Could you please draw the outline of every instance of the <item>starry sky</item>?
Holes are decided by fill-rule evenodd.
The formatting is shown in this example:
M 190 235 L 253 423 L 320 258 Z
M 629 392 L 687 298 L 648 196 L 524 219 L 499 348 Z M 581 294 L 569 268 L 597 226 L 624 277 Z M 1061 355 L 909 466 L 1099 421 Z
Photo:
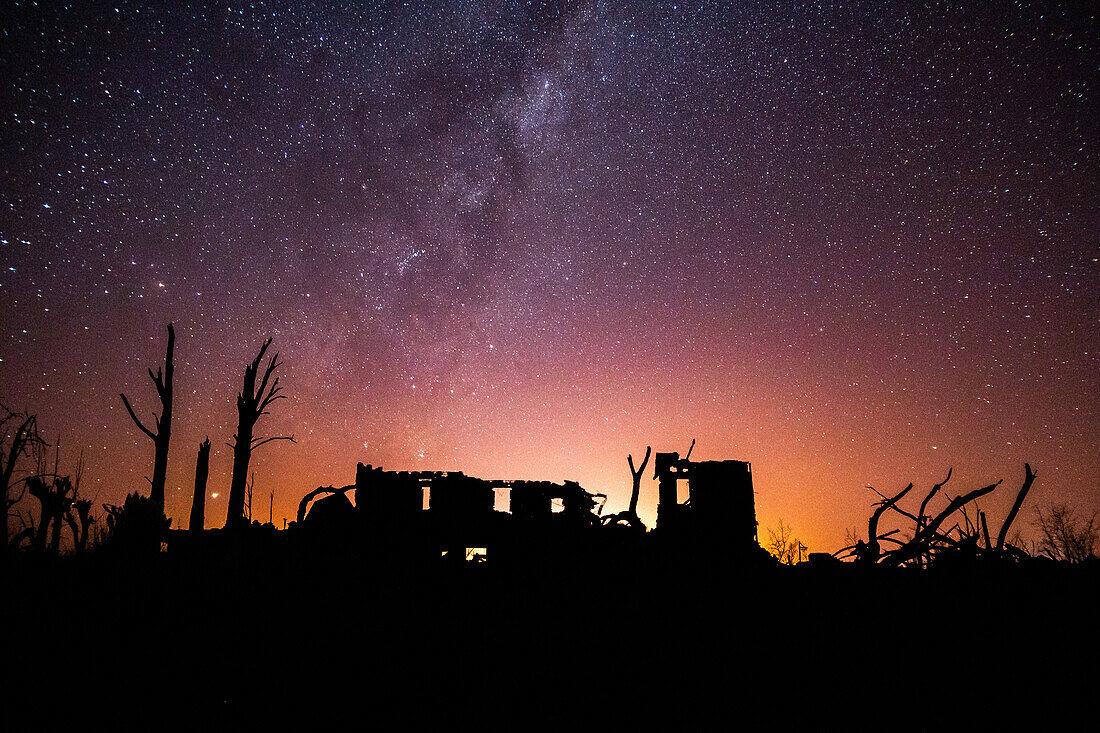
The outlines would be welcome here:
M 928 489 L 954 466 L 949 493 L 1007 480 L 983 505 L 998 528 L 1030 461 L 1040 475 L 1030 499 L 1100 510 L 1100 267 L 1096 139 L 1097 22 L 1089 3 L 494 2 L 240 3 L 7 3 L 0 42 L 0 395 L 10 407 L 35 411 L 47 439 L 61 442 L 63 471 L 84 454 L 83 493 L 111 503 L 148 486 L 154 446 L 130 421 L 118 396 L 124 390 L 143 418 L 160 406 L 145 370 L 163 361 L 167 322 L 176 325 L 176 391 L 166 507 L 176 526 L 187 526 L 198 441 L 213 441 L 206 526 L 223 524 L 241 375 L 267 336 L 281 354 L 286 394 L 258 424 L 257 434 L 297 437 L 263 446 L 253 458 L 256 518 L 292 518 L 299 497 L 315 486 L 352 483 L 357 460 L 394 469 L 456 469 L 485 478 L 575 479 L 622 510 L 630 495 L 626 453 L 695 449 L 692 458 L 751 460 L 762 536 L 782 518 L 812 550 L 838 550 L 850 528 L 865 532 L 874 487 L 893 493 L 911 481 Z M 649 471 L 640 512 L 652 526 L 657 493 Z

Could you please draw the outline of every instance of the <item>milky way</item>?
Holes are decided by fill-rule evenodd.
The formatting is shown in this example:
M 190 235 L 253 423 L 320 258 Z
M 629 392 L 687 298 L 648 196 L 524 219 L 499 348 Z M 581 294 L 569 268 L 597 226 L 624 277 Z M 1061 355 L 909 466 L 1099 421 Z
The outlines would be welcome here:
M 158 404 L 144 371 L 162 359 L 168 321 L 177 331 L 176 419 L 169 465 L 168 509 L 176 527 L 186 524 L 197 443 L 208 434 L 214 444 L 208 526 L 223 522 L 237 391 L 245 364 L 269 335 L 282 354 L 287 394 L 257 426 L 265 435 L 294 434 L 299 443 L 268 443 L 255 456 L 256 517 L 290 517 L 301 494 L 318 484 L 349 484 L 357 460 L 394 469 L 456 469 L 487 478 L 575 479 L 622 509 L 630 489 L 625 454 L 696 447 L 693 457 L 751 460 L 762 527 L 784 520 L 814 549 L 833 550 L 865 520 L 875 487 L 931 486 L 953 466 L 956 491 L 1004 478 L 1018 487 L 1026 459 L 1039 471 L 1035 502 L 1067 501 L 1090 513 L 1100 508 L 1100 365 L 1095 14 L 1085 5 L 916 6 L 897 4 L 537 3 L 230 4 L 188 9 L 139 3 L 12 6 L 3 21 L 0 395 L 10 407 L 31 409 L 69 467 L 85 452 L 84 492 L 117 503 L 151 472 L 152 445 L 129 421 L 117 393 L 125 391 L 143 416 Z M 1013 498 L 1009 490 L 986 507 L 998 523 Z M 652 524 L 656 491 L 646 481 L 641 513 Z

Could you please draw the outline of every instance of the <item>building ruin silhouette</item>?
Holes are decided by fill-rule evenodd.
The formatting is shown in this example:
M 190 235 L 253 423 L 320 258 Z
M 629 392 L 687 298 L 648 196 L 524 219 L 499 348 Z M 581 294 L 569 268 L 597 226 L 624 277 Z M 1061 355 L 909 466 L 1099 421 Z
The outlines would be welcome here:
M 426 561 L 463 562 L 508 562 L 519 558 L 558 557 L 589 551 L 613 534 L 617 538 L 644 536 L 644 526 L 613 524 L 602 512 L 606 495 L 589 492 L 575 481 L 481 479 L 456 471 L 388 471 L 379 466 L 357 464 L 355 484 L 342 487 L 319 487 L 302 497 L 293 527 L 318 543 L 367 545 L 377 552 Z M 657 523 L 652 535 L 674 544 L 721 548 L 726 555 L 747 555 L 759 549 L 751 464 L 737 460 L 695 461 L 671 452 L 656 454 L 652 479 L 658 481 Z

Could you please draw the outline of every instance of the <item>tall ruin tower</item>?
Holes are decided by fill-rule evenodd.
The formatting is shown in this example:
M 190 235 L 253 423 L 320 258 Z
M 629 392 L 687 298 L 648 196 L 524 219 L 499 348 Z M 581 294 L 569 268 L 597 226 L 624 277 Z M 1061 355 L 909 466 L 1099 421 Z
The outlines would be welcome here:
M 734 460 L 692 462 L 673 453 L 655 453 L 655 477 L 659 482 L 657 529 L 675 532 L 693 532 L 706 533 L 699 538 L 726 543 L 731 547 L 752 547 L 757 545 L 757 526 L 751 468 L 750 463 Z

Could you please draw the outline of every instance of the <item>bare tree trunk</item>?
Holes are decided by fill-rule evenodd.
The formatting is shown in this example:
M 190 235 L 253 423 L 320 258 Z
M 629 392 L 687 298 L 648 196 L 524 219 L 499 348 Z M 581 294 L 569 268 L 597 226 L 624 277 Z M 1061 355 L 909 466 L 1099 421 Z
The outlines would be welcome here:
M 169 322 L 167 329 L 169 334 L 164 367 L 155 374 L 149 368 L 149 375 L 155 386 L 161 401 L 162 410 L 159 416 L 154 413 L 154 431 L 146 427 L 136 415 L 125 393 L 120 395 L 129 414 L 136 425 L 154 442 L 155 450 L 153 475 L 151 481 L 150 498 L 162 514 L 164 510 L 167 460 L 170 440 L 172 415 L 174 366 L 173 362 L 174 342 L 175 338 L 173 325 Z
M 911 482 L 900 492 L 893 497 L 888 499 L 884 497 L 872 514 L 868 523 L 868 540 L 857 559 L 860 563 L 871 565 L 877 562 L 881 552 L 880 540 L 881 538 L 878 534 L 878 522 L 883 513 L 894 506 L 915 486 Z
M 60 541 L 63 518 L 64 517 L 56 514 L 53 517 L 52 530 L 50 534 L 50 552 L 53 554 L 58 554 L 60 547 Z
M 996 549 L 999 552 L 1003 550 L 1004 543 L 1009 529 L 1020 509 L 1037 474 L 1033 472 L 1029 464 L 1025 462 L 1025 478 L 1021 488 L 1007 517 L 998 534 Z
M 920 506 L 914 534 L 919 534 L 925 527 L 929 518 L 925 513 L 928 503 L 942 488 L 950 479 L 954 468 L 950 466 L 947 475 L 943 481 L 935 484 L 932 490 L 925 497 Z M 926 550 L 919 555 L 917 559 L 919 568 L 923 568 L 927 567 L 931 559 L 930 553 Z
M 1 404 L 0 409 L 4 414 L 0 418 L 0 426 L 4 431 L 1 436 L 6 440 L 8 435 L 6 431 L 9 424 L 18 424 L 5 451 L 0 449 L 0 486 L 3 490 L 5 523 L 11 509 L 22 499 L 22 493 L 17 497 L 9 496 L 9 491 L 13 489 L 16 465 L 22 459 L 30 457 L 30 450 L 38 446 L 45 446 L 44 441 L 38 436 L 36 416 L 25 413 L 16 413 Z M 10 552 L 19 544 L 18 536 L 9 543 L 5 524 L 5 539 L 2 550 L 3 563 L 6 570 Z
M 226 528 L 241 527 L 245 522 L 244 515 L 245 492 L 250 461 L 254 422 L 250 422 L 245 412 L 239 409 L 239 422 L 234 447 L 234 457 L 227 513 Z
M 628 511 L 631 516 L 637 519 L 637 505 L 639 500 L 641 479 L 651 455 L 651 446 L 647 446 L 647 450 L 644 458 L 640 466 L 635 471 L 632 455 L 628 454 L 628 463 L 632 476 L 632 493 Z
M 255 424 L 260 416 L 267 414 L 266 408 L 277 399 L 285 399 L 277 377 L 269 383 L 272 374 L 280 365 L 278 352 L 271 358 L 257 387 L 257 382 L 259 366 L 272 341 L 270 337 L 262 346 L 256 358 L 246 367 L 242 389 L 237 398 L 238 416 L 238 428 L 231 446 L 234 450 L 234 460 L 225 527 L 229 529 L 242 527 L 246 524 L 245 513 L 245 503 L 250 460 L 253 450 L 269 442 L 277 440 L 288 440 L 296 442 L 292 436 L 257 438 L 254 433 Z
M 91 505 L 92 501 L 85 499 L 81 499 L 74 502 L 80 524 L 80 534 L 77 543 L 77 551 L 82 552 L 87 548 L 88 530 L 90 525 L 94 523 L 94 519 L 90 516 Z
M 209 454 L 211 445 L 208 437 L 204 442 L 200 443 L 197 456 L 193 502 L 190 515 L 189 530 L 192 535 L 203 532 L 205 517 L 205 498 L 209 469 Z
M 63 523 L 69 515 L 73 499 L 74 487 L 69 477 L 59 478 L 55 476 L 52 488 L 49 492 L 49 511 L 52 517 L 53 524 L 50 543 L 50 552 L 57 555 L 60 550 L 60 541 Z M 78 541 L 74 527 L 74 544 Z
M 78 553 L 84 549 L 81 546 L 79 526 L 76 516 L 71 512 L 66 513 L 64 519 L 69 526 L 73 536 L 74 546 L 74 551 Z
M 40 552 L 45 550 L 48 528 L 52 517 L 50 509 L 49 493 L 50 489 L 44 480 L 38 477 L 33 477 L 27 481 L 28 493 L 39 501 L 40 509 L 39 523 L 34 532 L 32 539 L 32 545 L 33 549 Z
M 645 527 L 637 513 L 637 507 L 639 499 L 641 479 L 652 452 L 651 446 L 647 446 L 646 454 L 640 466 L 636 468 L 631 454 L 628 454 L 628 464 L 632 477 L 632 492 L 629 507 L 626 511 L 621 512 L 605 517 L 603 521 L 609 524 L 617 524 L 625 521 L 627 525 L 637 531 L 645 533 Z

